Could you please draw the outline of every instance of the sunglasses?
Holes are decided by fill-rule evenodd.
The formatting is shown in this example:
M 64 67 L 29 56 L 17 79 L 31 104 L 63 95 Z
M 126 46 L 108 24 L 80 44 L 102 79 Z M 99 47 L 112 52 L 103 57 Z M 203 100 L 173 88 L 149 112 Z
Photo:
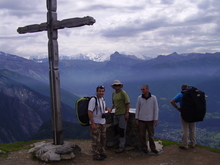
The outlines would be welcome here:
M 97 89 L 105 89 L 105 87 L 103 86 L 98 86 Z
M 113 85 L 114 87 L 119 86 L 121 86 L 121 84 L 117 84 Z

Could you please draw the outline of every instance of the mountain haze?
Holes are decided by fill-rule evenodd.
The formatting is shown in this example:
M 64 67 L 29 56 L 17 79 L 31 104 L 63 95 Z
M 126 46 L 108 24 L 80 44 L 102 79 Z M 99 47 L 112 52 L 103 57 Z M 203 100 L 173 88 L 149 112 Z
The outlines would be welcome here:
M 105 95 L 105 99 L 108 107 L 111 107 L 111 97 L 113 90 L 111 86 L 114 80 L 119 79 L 124 85 L 123 89 L 129 94 L 131 102 L 131 107 L 135 109 L 137 97 L 141 94 L 141 86 L 147 83 L 150 87 L 150 92 L 156 96 L 158 100 L 160 112 L 159 116 L 160 124 L 156 129 L 156 135 L 171 140 L 176 141 L 181 139 L 179 131 L 180 130 L 179 113 L 171 106 L 170 101 L 180 90 L 180 86 L 184 83 L 194 86 L 206 93 L 207 111 L 204 121 L 197 123 L 198 130 L 197 137 L 199 143 L 205 145 L 209 145 L 213 147 L 220 148 L 220 140 L 218 137 L 220 117 L 220 110 L 219 106 L 220 94 L 220 52 L 212 53 L 191 53 L 179 54 L 175 52 L 165 56 L 161 55 L 155 58 L 144 60 L 131 55 L 126 55 L 116 52 L 111 54 L 109 60 L 101 62 L 86 60 L 60 59 L 59 64 L 61 87 L 62 102 L 70 108 L 61 108 L 64 110 L 68 109 L 74 113 L 68 116 L 65 120 L 69 121 L 74 120 L 76 123 L 75 109 L 74 109 L 76 98 L 87 96 L 91 96 L 95 94 L 95 88 L 99 85 L 104 85 L 106 89 Z M 0 75 L 6 77 L 12 81 L 18 82 L 32 90 L 43 96 L 48 98 L 49 94 L 49 76 L 48 61 L 39 59 L 36 61 L 28 60 L 18 56 L 1 53 L 0 56 L 3 61 L 0 60 L 1 70 Z M 14 106 L 14 111 L 17 110 Z
M 1 111 L 0 120 L 0 143 L 6 143 L 18 141 L 26 140 L 35 134 L 43 123 L 51 118 L 50 98 L 35 91 L 23 84 L 12 80 L 0 74 L 0 107 Z M 75 112 L 71 107 L 67 105 L 62 103 L 63 115 L 63 119 L 69 121 L 76 122 L 76 118 L 74 118 Z
M 47 84 L 38 80 L 34 79 L 30 77 L 25 76 L 15 72 L 13 72 L 9 70 L 3 69 L 2 71 L 0 68 L 0 75 L 2 75 L 10 79 L 21 83 L 24 84 L 28 87 L 37 92 L 48 97 L 50 97 L 50 89 L 49 84 Z M 61 91 L 61 101 L 66 104 L 73 108 L 74 106 L 75 101 L 79 99 L 77 96 L 61 88 L 60 93 Z

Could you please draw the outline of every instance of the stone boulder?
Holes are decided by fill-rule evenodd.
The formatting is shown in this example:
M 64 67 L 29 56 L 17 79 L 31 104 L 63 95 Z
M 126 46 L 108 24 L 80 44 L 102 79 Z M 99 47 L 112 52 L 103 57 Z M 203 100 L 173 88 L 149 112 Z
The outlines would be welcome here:
M 77 145 L 72 142 L 65 141 L 63 145 L 55 145 L 50 142 L 47 142 L 47 143 L 44 141 L 40 142 L 34 143 L 34 148 L 32 148 L 27 152 L 30 153 L 34 153 L 37 158 L 41 159 L 41 160 L 46 162 L 51 161 L 59 161 L 62 159 L 71 159 L 75 158 L 75 154 L 81 152 L 81 148 Z

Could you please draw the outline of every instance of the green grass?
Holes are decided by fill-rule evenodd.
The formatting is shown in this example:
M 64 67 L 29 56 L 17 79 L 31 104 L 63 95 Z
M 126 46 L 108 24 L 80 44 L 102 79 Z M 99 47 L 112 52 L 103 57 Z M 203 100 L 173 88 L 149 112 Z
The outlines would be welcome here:
M 29 142 L 16 142 L 16 143 L 2 144 L 0 144 L 0 150 L 7 152 L 12 151 L 17 151 L 23 149 L 24 149 L 24 145 L 25 145 Z
M 2 144 L 0 144 L 0 150 L 5 152 L 7 154 L 0 154 L 0 158 L 6 158 L 8 156 L 9 152 L 14 151 L 18 151 L 25 148 L 25 146 L 24 148 L 25 142 L 15 142 L 17 143 Z
M 181 143 L 172 141 L 166 140 L 161 140 L 163 145 L 163 146 L 176 145 L 181 145 L 179 144 Z
M 213 148 L 205 146 L 200 145 L 196 145 L 196 146 L 207 149 L 213 152 L 220 153 L 220 149 Z
M 167 140 L 161 140 L 163 145 L 164 146 L 175 145 L 179 145 L 182 143 Z M 196 145 L 196 147 L 199 147 L 204 148 L 213 152 L 220 153 L 220 149 L 213 148 L 205 146 L 200 145 Z
M 29 149 L 31 148 L 30 145 L 38 141 L 36 140 L 32 140 L 34 141 L 22 142 L 9 143 L 5 144 L 0 144 L 0 150 L 5 152 L 7 154 L 0 154 L 0 157 L 5 156 L 7 156 L 9 152 L 22 150 L 23 149 Z

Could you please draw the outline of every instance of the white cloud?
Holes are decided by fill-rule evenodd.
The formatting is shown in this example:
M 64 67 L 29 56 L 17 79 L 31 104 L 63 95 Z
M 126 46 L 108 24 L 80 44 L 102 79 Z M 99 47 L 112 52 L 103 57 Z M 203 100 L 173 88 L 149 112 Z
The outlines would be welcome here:
M 155 56 L 159 54 L 168 54 L 174 52 L 182 53 L 189 52 L 213 52 L 220 51 L 219 45 L 220 21 L 219 15 L 220 13 L 220 0 L 184 0 L 186 1 L 178 0 L 119 0 L 106 1 L 96 0 L 85 1 L 83 0 L 74 1 L 68 0 L 59 0 L 57 3 L 57 12 L 58 20 L 77 17 L 91 16 L 96 19 L 96 23 L 91 26 L 86 26 L 75 28 L 63 29 L 59 30 L 58 37 L 59 51 L 60 55 L 73 55 L 81 53 L 91 54 L 96 53 L 98 54 L 103 53 L 110 55 L 115 51 L 122 52 L 127 54 Z M 46 32 L 41 32 L 30 34 L 17 34 L 17 28 L 32 24 L 38 24 L 46 21 L 46 17 L 47 9 L 45 0 L 40 0 L 31 2 L 28 0 L 21 0 L 17 1 L 11 0 L 0 1 L 0 16 L 1 20 L 0 31 L 0 51 L 4 51 L 8 53 L 16 54 L 22 56 L 38 56 L 47 54 L 47 44 L 48 40 Z

